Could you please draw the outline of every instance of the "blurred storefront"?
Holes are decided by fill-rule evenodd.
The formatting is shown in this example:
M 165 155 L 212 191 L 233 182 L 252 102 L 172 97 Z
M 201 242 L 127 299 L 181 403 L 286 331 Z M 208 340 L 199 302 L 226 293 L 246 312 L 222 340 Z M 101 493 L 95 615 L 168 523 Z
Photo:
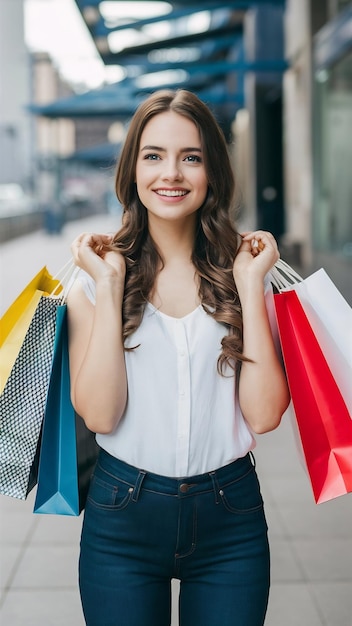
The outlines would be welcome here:
M 352 178 L 351 174 L 352 152 L 352 3 L 345 0 L 288 0 L 286 11 L 286 44 L 287 56 L 290 66 L 284 77 L 284 157 L 286 200 L 286 230 L 284 242 L 298 262 L 307 268 L 324 267 L 343 292 L 352 296 Z
M 313 216 L 313 245 L 317 262 L 323 264 L 341 280 L 345 275 L 351 291 L 352 283 L 352 56 L 352 3 L 335 1 L 330 3 L 328 16 L 330 18 L 313 36 L 313 150 L 314 176 L 312 218 Z

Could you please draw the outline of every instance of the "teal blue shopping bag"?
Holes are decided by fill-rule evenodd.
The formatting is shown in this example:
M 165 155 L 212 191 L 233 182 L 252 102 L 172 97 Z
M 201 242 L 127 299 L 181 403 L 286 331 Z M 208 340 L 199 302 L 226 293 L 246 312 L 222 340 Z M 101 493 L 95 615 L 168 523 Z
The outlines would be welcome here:
M 81 417 L 76 414 L 70 398 L 70 382 L 68 344 L 67 305 L 57 306 L 56 319 L 56 330 L 51 374 L 42 429 L 38 476 L 38 483 L 34 509 L 34 513 L 78 516 L 84 507 L 91 475 L 97 458 L 98 450 L 94 433 L 88 430 Z

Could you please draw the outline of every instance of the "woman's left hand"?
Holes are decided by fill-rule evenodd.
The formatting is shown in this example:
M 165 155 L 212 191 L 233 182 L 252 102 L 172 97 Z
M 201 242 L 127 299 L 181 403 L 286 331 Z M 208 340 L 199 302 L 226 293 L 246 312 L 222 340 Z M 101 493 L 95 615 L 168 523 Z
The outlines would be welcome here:
M 256 231 L 241 233 L 242 241 L 233 264 L 233 273 L 235 282 L 246 277 L 253 276 L 263 279 L 268 272 L 279 258 L 279 253 L 277 243 L 275 239 L 271 233 L 266 231 L 258 230 Z

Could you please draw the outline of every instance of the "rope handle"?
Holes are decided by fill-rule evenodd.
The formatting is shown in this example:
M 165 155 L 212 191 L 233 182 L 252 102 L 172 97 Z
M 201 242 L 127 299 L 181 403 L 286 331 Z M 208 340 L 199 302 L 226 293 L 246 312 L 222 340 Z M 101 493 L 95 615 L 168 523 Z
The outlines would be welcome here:
M 269 277 L 270 281 L 276 288 L 279 292 L 288 288 L 303 281 L 303 279 L 290 265 L 280 258 L 274 265 L 269 272 Z
M 79 269 L 75 264 L 71 257 L 53 277 L 53 280 L 57 280 L 59 282 L 49 295 L 51 297 L 56 297 L 62 299 L 64 303 L 67 298 L 69 291 L 72 286 L 74 281 L 73 279 L 75 272 L 77 273 Z M 59 293 L 55 293 L 58 291 L 59 289 Z

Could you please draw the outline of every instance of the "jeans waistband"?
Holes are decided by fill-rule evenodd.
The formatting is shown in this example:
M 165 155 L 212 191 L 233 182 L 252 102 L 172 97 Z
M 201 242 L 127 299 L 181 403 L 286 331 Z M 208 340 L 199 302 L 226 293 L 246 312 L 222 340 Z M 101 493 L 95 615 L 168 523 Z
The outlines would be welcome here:
M 130 465 L 123 461 L 114 457 L 101 448 L 99 455 L 98 467 L 105 472 L 118 479 L 123 481 L 133 488 L 134 493 L 132 499 L 137 500 L 141 487 L 145 490 L 151 491 L 166 495 L 181 496 L 194 495 L 198 493 L 214 490 L 218 492 L 221 487 L 240 479 L 255 468 L 255 463 L 253 455 L 251 452 L 245 456 L 234 461 L 216 470 L 194 476 L 176 478 L 160 475 L 143 470 Z

